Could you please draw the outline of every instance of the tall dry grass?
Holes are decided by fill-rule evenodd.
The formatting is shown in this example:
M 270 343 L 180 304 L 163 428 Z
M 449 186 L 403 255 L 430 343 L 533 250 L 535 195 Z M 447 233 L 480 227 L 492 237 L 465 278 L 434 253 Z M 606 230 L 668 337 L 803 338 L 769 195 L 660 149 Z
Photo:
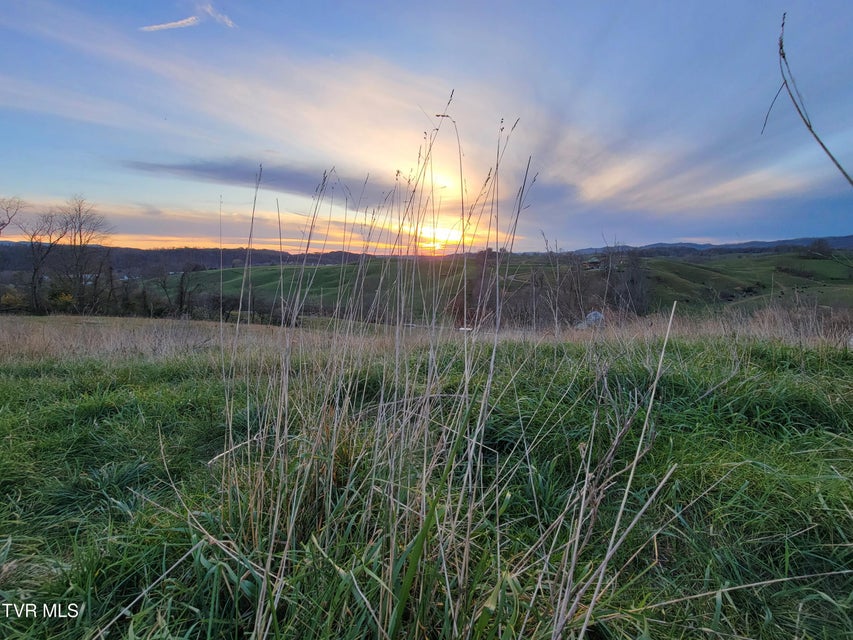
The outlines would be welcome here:
M 509 249 L 531 179 L 525 171 L 508 190 L 502 162 L 506 139 L 500 138 L 494 164 L 478 192 L 459 203 L 461 278 L 454 284 L 428 264 L 426 280 L 419 275 L 417 235 L 402 232 L 432 224 L 443 213 L 429 178 L 438 126 L 421 149 L 416 170 L 392 195 L 361 216 L 359 236 L 393 251 L 386 257 L 365 255 L 351 291 L 362 289 L 369 261 L 379 261 L 384 297 L 373 300 L 369 309 L 337 314 L 323 326 L 297 326 L 315 272 L 306 262 L 288 290 L 281 286 L 281 325 L 253 325 L 248 295 L 249 267 L 244 274 L 245 303 L 235 323 L 87 319 L 33 319 L 0 325 L 0 358 L 88 357 L 165 359 L 189 356 L 216 361 L 225 391 L 225 435 L 218 452 L 207 461 L 212 490 L 190 490 L 178 479 L 170 480 L 176 503 L 163 512 L 186 525 L 187 547 L 87 635 L 96 639 L 132 628 L 133 611 L 157 612 L 144 637 L 166 636 L 174 627 L 199 637 L 408 638 L 569 638 L 650 635 L 655 624 L 686 638 L 697 619 L 715 634 L 738 634 L 742 623 L 722 620 L 723 596 L 742 587 L 752 593 L 777 579 L 749 579 L 733 585 L 710 574 L 688 594 L 674 595 L 664 567 L 676 561 L 666 549 L 684 548 L 679 527 L 701 522 L 700 508 L 733 473 L 753 469 L 748 461 L 731 466 L 683 500 L 671 485 L 679 465 L 668 457 L 650 467 L 645 463 L 658 454 L 658 387 L 666 370 L 666 350 L 670 338 L 776 339 L 797 344 L 835 343 L 838 331 L 824 319 L 778 311 L 695 320 L 676 317 L 612 318 L 601 330 L 569 330 L 559 337 L 503 330 L 501 320 L 503 291 L 501 249 Z M 474 283 L 468 239 L 482 228 L 496 255 L 496 268 Z M 307 252 L 319 245 L 330 194 L 326 177 L 318 189 L 305 233 Z M 472 331 L 458 332 L 439 301 L 457 297 Z M 172 597 L 205 604 L 194 623 L 172 616 Z M 694 598 L 716 602 L 717 613 L 675 607 Z M 412 327 L 412 300 L 427 302 L 428 321 Z M 843 580 L 848 572 L 821 567 L 819 574 Z M 707 396 L 731 381 L 708 382 Z M 666 609 L 674 623 L 656 619 Z M 337 305 L 346 310 L 346 291 Z M 782 582 L 802 579 L 794 572 Z
M 230 566 L 231 589 L 246 600 L 245 629 L 253 638 L 294 634 L 304 637 L 362 637 L 366 628 L 372 637 L 495 637 L 501 635 L 585 635 L 597 604 L 613 591 L 613 561 L 658 490 L 637 507 L 628 507 L 637 465 L 650 447 L 649 422 L 654 390 L 630 407 L 612 407 L 621 422 L 593 426 L 578 446 L 582 456 L 559 512 L 541 522 L 523 549 L 514 542 L 519 487 L 539 482 L 533 458 L 539 459 L 545 432 L 528 433 L 503 457 L 489 446 L 486 435 L 496 400 L 514 393 L 515 377 L 499 370 L 501 342 L 501 279 L 483 274 L 473 309 L 463 308 L 463 317 L 475 319 L 477 331 L 456 333 L 437 301 L 448 298 L 437 278 L 426 287 L 417 277 L 417 232 L 406 238 L 399 230 L 433 224 L 438 213 L 431 183 L 432 135 L 411 178 L 372 215 L 378 221 L 366 237 L 391 232 L 392 256 L 379 259 L 389 298 L 375 300 L 366 318 L 381 321 L 380 331 L 360 315 L 337 315 L 324 331 L 309 331 L 286 321 L 274 329 L 251 327 L 249 314 L 221 333 L 222 372 L 228 389 L 228 431 L 222 452 L 208 462 L 219 478 L 221 500 L 214 505 L 185 503 L 186 518 L 200 539 L 192 549 Z M 462 278 L 459 285 L 463 307 L 469 304 L 468 238 L 483 227 L 497 250 L 511 248 L 512 232 L 523 205 L 528 176 L 523 177 L 511 212 L 499 194 L 504 139 L 478 196 L 460 204 Z M 311 283 L 312 271 L 305 265 L 291 290 L 282 294 L 283 318 L 298 318 Z M 612 495 L 617 501 L 606 543 L 598 555 L 590 549 L 599 534 L 601 503 Z M 327 181 L 320 184 L 306 234 L 306 253 L 322 225 Z M 411 328 L 411 300 L 432 295 L 433 308 L 426 327 Z M 635 421 L 640 432 L 627 443 Z M 537 489 L 529 506 L 537 508 Z M 672 469 L 658 483 L 665 485 Z

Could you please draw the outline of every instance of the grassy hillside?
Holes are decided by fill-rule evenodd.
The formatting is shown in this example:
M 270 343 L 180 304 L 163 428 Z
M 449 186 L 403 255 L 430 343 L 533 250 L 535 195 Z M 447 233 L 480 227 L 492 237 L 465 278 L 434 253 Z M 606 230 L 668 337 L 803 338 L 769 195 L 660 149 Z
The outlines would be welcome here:
M 841 638 L 853 627 L 853 517 L 853 353 L 818 336 L 785 331 L 787 317 L 725 324 L 677 319 L 668 344 L 661 318 L 593 333 L 569 332 L 562 341 L 531 334 L 491 335 L 441 330 L 367 330 L 367 325 L 340 320 L 320 330 L 169 321 L 53 318 L 29 318 L 0 325 L 0 490 L 0 593 L 4 603 L 37 605 L 39 616 L 0 615 L 3 638 L 187 637 L 414 638 Z M 62 608 L 68 616 L 41 615 L 44 606 Z
M 165 283 L 173 300 L 183 286 L 192 302 L 220 294 L 235 301 L 243 291 L 245 301 L 251 296 L 256 311 L 270 312 L 282 297 L 309 315 L 351 315 L 383 321 L 403 315 L 409 323 L 431 322 L 433 310 L 438 312 L 438 321 L 450 321 L 453 303 L 465 280 L 472 306 L 476 296 L 489 295 L 498 282 L 506 309 L 505 321 L 521 326 L 540 325 L 545 318 L 559 317 L 561 324 L 574 324 L 593 308 L 645 313 L 667 309 L 677 300 L 685 311 L 704 312 L 729 308 L 751 311 L 775 305 L 853 309 L 853 254 L 837 252 L 835 260 L 812 259 L 796 253 L 778 254 L 743 253 L 712 256 L 632 259 L 623 255 L 603 259 L 600 268 L 588 269 L 579 258 L 568 256 L 501 256 L 499 260 L 480 256 L 433 259 L 365 258 L 362 263 L 340 265 L 260 267 L 249 269 L 245 280 L 243 268 L 175 274 Z
M 452 262 L 416 262 L 367 258 L 361 264 L 265 267 L 250 268 L 246 279 L 242 268 L 202 271 L 189 274 L 186 286 L 197 295 L 222 292 L 223 297 L 239 298 L 242 291 L 246 298 L 250 293 L 262 308 L 273 307 L 282 296 L 289 301 L 300 300 L 302 306 L 314 313 L 329 314 L 355 305 L 366 310 L 379 306 L 384 310 L 394 307 L 401 290 L 406 290 L 405 304 L 414 318 L 423 319 L 426 308 L 434 308 L 434 299 L 449 300 L 449 291 L 458 289 L 460 272 Z M 180 274 L 171 276 L 168 285 L 174 293 L 179 286 Z
M 687 259 L 663 258 L 648 259 L 645 263 L 657 303 L 665 308 L 675 300 L 696 307 L 704 307 L 731 304 L 747 309 L 759 308 L 772 303 L 785 302 L 791 304 L 819 305 L 850 309 L 853 305 L 853 253 L 837 252 L 838 260 L 823 260 L 804 257 L 796 253 L 774 254 L 727 254 L 711 257 Z

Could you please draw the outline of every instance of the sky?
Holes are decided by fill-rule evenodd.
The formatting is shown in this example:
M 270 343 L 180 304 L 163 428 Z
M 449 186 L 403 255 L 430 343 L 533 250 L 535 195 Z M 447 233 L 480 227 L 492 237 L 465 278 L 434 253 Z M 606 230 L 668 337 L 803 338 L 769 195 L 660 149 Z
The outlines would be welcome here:
M 82 195 L 111 225 L 110 243 L 117 246 L 248 246 L 304 250 L 444 253 L 495 246 L 524 251 L 663 242 L 733 242 L 853 234 L 853 190 L 809 134 L 783 91 L 763 123 L 781 83 L 777 46 L 782 15 L 786 11 L 785 51 L 815 130 L 849 173 L 853 168 L 853 8 L 850 0 L 618 1 L 311 2 L 152 0 L 134 3 L 85 0 L 0 0 L 0 197 L 20 197 L 28 204 L 20 219 L 60 208 L 71 196 Z M 2 239 L 20 239 L 11 225 Z

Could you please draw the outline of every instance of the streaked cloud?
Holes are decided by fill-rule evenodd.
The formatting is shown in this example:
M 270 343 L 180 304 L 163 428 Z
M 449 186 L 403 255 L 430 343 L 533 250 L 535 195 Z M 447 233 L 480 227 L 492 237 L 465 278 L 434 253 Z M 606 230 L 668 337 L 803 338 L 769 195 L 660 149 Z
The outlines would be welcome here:
M 729 9 L 746 20 L 710 39 L 713 56 L 690 34 L 704 22 L 681 8 L 665 10 L 684 31 L 656 32 L 663 9 L 565 8 L 540 32 L 541 17 L 553 11 L 543 4 L 516 11 L 505 7 L 484 17 L 472 9 L 459 9 L 449 32 L 438 18 L 413 21 L 406 6 L 396 18 L 383 11 L 340 9 L 341 20 L 316 18 L 310 11 L 240 8 L 240 29 L 214 38 L 199 28 L 202 24 L 236 28 L 233 20 L 209 2 L 186 3 L 172 15 L 151 16 L 151 5 L 118 19 L 108 12 L 80 12 L 63 3 L 33 0 L 0 17 L 0 25 L 31 46 L 33 56 L 49 49 L 53 59 L 73 61 L 60 74 L 48 64 L 0 72 L 0 105 L 24 121 L 48 115 L 91 124 L 91 157 L 97 157 L 98 182 L 114 181 L 110 196 L 136 184 L 165 195 L 152 206 L 164 212 L 157 219 L 190 222 L 166 203 L 166 194 L 199 201 L 211 184 L 228 185 L 245 198 L 262 163 L 266 213 L 271 193 L 285 193 L 292 238 L 324 173 L 334 166 L 332 229 L 345 213 L 340 200 L 385 208 L 388 194 L 404 194 L 420 171 L 432 177 L 422 205 L 439 210 L 431 224 L 446 240 L 459 213 L 463 182 L 466 204 L 470 207 L 500 156 L 499 190 L 502 224 L 506 220 L 530 155 L 537 178 L 518 229 L 538 247 L 541 231 L 551 238 L 583 225 L 594 236 L 615 232 L 623 242 L 642 225 L 691 238 L 722 234 L 707 227 L 722 219 L 745 227 L 785 202 L 835 196 L 841 191 L 831 167 L 782 102 L 775 108 L 767 133 L 759 138 L 760 123 L 776 85 L 773 54 L 778 18 L 769 8 Z M 798 54 L 797 74 L 816 112 L 826 100 L 831 110 L 814 118 L 826 123 L 826 140 L 843 155 L 851 138 L 846 67 L 836 64 L 830 82 L 812 68 L 791 32 L 791 51 Z M 147 33 L 190 28 L 193 37 L 173 38 L 169 48 Z M 94 173 L 69 161 L 64 162 L 71 180 Z M 774 23 L 754 38 L 744 39 L 770 12 Z M 286 20 L 281 33 L 266 29 L 272 15 Z M 835 98 L 831 103 L 808 83 L 813 78 Z M 359 27 L 342 26 L 344 16 L 362 20 Z M 827 22 L 814 19 L 814 31 L 822 36 Z M 387 39 L 362 37 L 361 32 L 391 34 Z M 455 88 L 446 118 L 438 118 Z M 491 222 L 486 206 L 481 228 Z M 766 53 L 754 40 L 769 41 Z
M 221 25 L 231 28 L 237 27 L 232 20 L 226 15 L 217 11 L 212 5 L 212 3 L 201 3 L 196 5 L 196 14 L 180 20 L 156 24 L 140 27 L 138 31 L 147 32 L 152 32 L 165 30 L 186 28 L 196 26 L 200 24 L 203 18 L 207 17 L 211 18 Z
M 329 178 L 328 183 L 332 189 L 338 186 L 351 195 L 351 199 L 374 203 L 380 200 L 383 194 L 395 189 L 394 182 L 381 182 L 366 176 L 353 176 L 341 175 L 332 168 L 308 167 L 270 163 L 263 164 L 248 158 L 226 158 L 178 163 L 161 163 L 141 161 L 127 161 L 126 166 L 137 171 L 222 184 L 228 184 L 252 188 L 261 176 L 259 186 L 263 189 L 283 192 L 307 197 L 311 197 L 317 192 L 325 177 Z
M 170 22 L 140 27 L 139 30 L 145 32 L 149 32 L 165 30 L 191 27 L 199 24 L 200 20 L 198 16 L 191 16 L 181 20 Z
M 212 3 L 199 4 L 199 10 L 213 18 L 216 21 L 221 24 L 230 28 L 235 28 L 236 26 L 232 20 L 226 15 L 218 12 L 213 8 Z
M 757 168 L 740 167 L 736 170 L 722 168 L 711 165 L 698 165 L 680 164 L 678 156 L 662 158 L 652 154 L 648 157 L 639 156 L 611 159 L 604 170 L 580 179 L 577 184 L 581 198 L 584 202 L 605 204 L 618 209 L 653 211 L 664 218 L 671 214 L 682 215 L 694 213 L 703 214 L 714 208 L 722 208 L 768 198 L 777 198 L 798 193 L 811 186 L 812 180 L 807 176 L 778 170 L 773 167 Z
M 55 85 L 46 85 L 0 73 L 0 107 L 52 115 L 83 122 L 124 129 L 128 127 L 166 133 L 174 129 L 173 125 L 134 105 L 106 97 L 94 95 Z
M 76 44 L 88 50 L 100 46 L 102 55 L 117 56 L 167 80 L 173 100 L 225 126 L 218 137 L 245 138 L 236 145 L 279 148 L 283 155 L 302 158 L 312 168 L 306 176 L 285 167 L 276 187 L 305 194 L 313 190 L 324 168 L 335 164 L 355 184 L 354 175 L 371 175 L 388 185 L 398 170 L 405 176 L 415 168 L 435 126 L 451 127 L 436 117 L 453 88 L 448 80 L 414 72 L 374 56 L 359 53 L 346 59 L 296 58 L 274 50 L 235 55 L 229 67 L 206 65 L 204 61 L 142 52 L 115 33 L 93 45 L 87 37 Z M 503 114 L 507 128 L 517 115 L 523 116 L 511 148 L 523 148 L 514 162 L 502 167 L 507 174 L 520 171 L 527 152 L 542 169 L 541 179 L 574 194 L 582 203 L 596 203 L 619 209 L 654 209 L 662 215 L 712 206 L 716 197 L 727 203 L 781 195 L 807 186 L 809 182 L 765 169 L 738 176 L 739 166 L 723 171 L 690 157 L 690 149 L 676 141 L 630 144 L 614 143 L 592 123 L 558 119 L 519 95 L 511 84 L 492 83 L 490 87 L 472 79 L 455 97 L 450 111 L 458 124 L 462 147 L 458 148 L 452 131 L 440 137 L 431 150 L 433 170 L 458 182 L 458 153 L 462 153 L 468 188 L 475 191 L 492 163 Z M 245 157 L 249 171 L 240 170 L 244 157 L 236 161 L 214 159 L 192 163 L 137 163 L 134 169 L 237 184 L 252 180 L 259 159 Z M 233 21 L 207 4 L 197 6 L 198 13 L 232 27 Z M 106 104 L 96 108 L 81 101 L 84 108 L 67 110 L 108 118 L 111 111 Z

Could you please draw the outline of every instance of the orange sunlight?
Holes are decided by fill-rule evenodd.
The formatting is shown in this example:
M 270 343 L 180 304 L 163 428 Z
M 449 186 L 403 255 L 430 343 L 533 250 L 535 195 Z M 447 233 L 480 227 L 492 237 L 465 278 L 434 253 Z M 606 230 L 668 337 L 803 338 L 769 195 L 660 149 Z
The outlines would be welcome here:
M 418 245 L 421 250 L 430 250 L 434 252 L 442 252 L 449 244 L 454 248 L 459 244 L 462 239 L 462 234 L 460 230 L 451 228 L 433 227 L 422 227 L 419 234 L 420 239 Z
M 462 239 L 463 235 L 458 227 L 447 226 L 447 227 L 429 224 L 422 224 L 416 227 L 408 225 L 404 228 L 404 232 L 410 236 L 416 244 L 419 253 L 423 253 L 435 255 L 444 255 L 445 249 L 456 250 Z

